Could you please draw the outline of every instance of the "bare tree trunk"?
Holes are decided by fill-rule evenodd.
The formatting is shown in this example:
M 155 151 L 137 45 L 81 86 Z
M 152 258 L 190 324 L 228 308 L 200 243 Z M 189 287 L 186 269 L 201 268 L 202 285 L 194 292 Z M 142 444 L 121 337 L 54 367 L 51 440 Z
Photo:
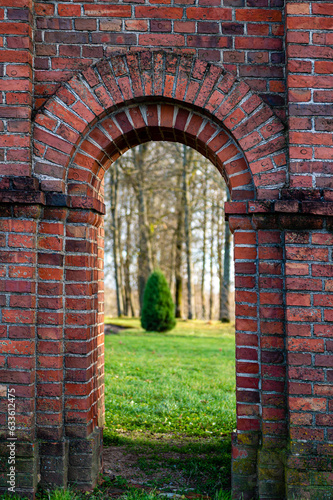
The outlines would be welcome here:
M 118 230 L 118 219 L 117 215 L 118 195 L 118 170 L 116 162 L 111 168 L 110 183 L 110 194 L 111 216 L 111 227 L 112 243 L 113 251 L 114 271 L 114 275 L 116 290 L 117 312 L 118 316 L 122 315 L 121 291 L 120 288 L 119 263 L 119 259 L 118 250 L 119 252 L 118 241 L 119 237 Z
M 214 237 L 215 219 L 214 221 L 215 216 L 214 212 L 215 210 L 214 203 L 212 207 L 211 218 L 211 227 L 210 248 L 210 285 L 209 306 L 209 319 L 212 320 L 213 312 L 213 269 L 214 247 Z
M 130 279 L 130 269 L 132 252 L 131 239 L 132 213 L 133 209 L 131 199 L 130 200 L 127 207 L 126 214 L 126 256 L 124 264 L 125 301 L 124 306 L 124 314 L 129 317 L 129 312 L 131 308 L 132 316 L 134 316 L 133 310 L 132 297 L 132 293 Z
M 204 185 L 203 192 L 203 204 L 204 202 L 203 211 L 203 235 L 202 258 L 202 265 L 201 286 L 201 313 L 202 319 L 205 319 L 206 314 L 205 299 L 205 283 L 206 261 L 206 237 L 207 215 L 207 164 L 205 167 Z
M 138 267 L 138 287 L 139 293 L 140 313 L 142 308 L 144 291 L 147 280 L 152 270 L 152 257 L 151 250 L 150 231 L 148 222 L 147 207 L 145 188 L 145 170 L 144 166 L 146 150 L 147 145 L 140 145 L 138 154 L 136 157 L 136 167 L 138 171 L 138 183 L 136 189 L 138 203 L 139 219 L 139 244 Z
M 192 277 L 191 269 L 192 265 L 191 246 L 191 239 L 190 216 L 189 210 L 188 189 L 188 182 L 186 150 L 186 146 L 183 146 L 183 194 L 184 216 L 185 241 L 186 251 L 187 275 L 187 282 L 188 316 L 187 314 L 188 319 L 193 319 L 193 306 Z
M 217 207 L 217 230 L 216 234 L 217 240 L 217 258 L 218 268 L 219 290 L 219 320 L 221 317 L 222 298 L 223 282 L 223 274 L 222 257 L 223 237 L 222 222 L 223 212 L 219 204 Z
M 229 302 L 230 290 L 230 245 L 231 235 L 228 221 L 225 221 L 224 232 L 224 255 L 223 278 L 223 284 L 221 296 L 220 319 L 223 322 L 230 322 L 230 306 Z M 229 193 L 227 190 L 227 201 L 231 200 L 230 199 Z
M 170 247 L 170 265 L 168 269 L 168 283 L 171 294 L 172 296 L 173 292 L 173 280 L 175 265 L 175 233 L 172 237 Z
M 124 277 L 124 262 L 121 242 L 121 238 L 120 236 L 122 232 L 121 225 L 121 219 L 119 216 L 117 219 L 117 242 L 118 246 L 119 266 L 119 290 L 121 298 L 122 308 L 122 315 L 124 310 L 125 300 Z
M 182 318 L 182 277 L 181 271 L 182 261 L 183 234 L 182 232 L 183 226 L 183 207 L 181 202 L 180 205 L 177 218 L 176 238 L 175 261 L 175 318 Z
M 150 250 L 150 262 L 151 270 L 156 269 L 158 266 L 156 258 L 157 258 L 158 246 L 155 241 L 153 237 L 154 229 L 152 230 L 150 222 L 151 222 L 149 215 L 156 213 L 154 194 L 151 189 L 147 189 L 145 193 L 145 200 L 146 208 L 147 232 L 149 240 L 148 243 Z M 149 185 L 149 181 L 145 177 L 144 181 Z

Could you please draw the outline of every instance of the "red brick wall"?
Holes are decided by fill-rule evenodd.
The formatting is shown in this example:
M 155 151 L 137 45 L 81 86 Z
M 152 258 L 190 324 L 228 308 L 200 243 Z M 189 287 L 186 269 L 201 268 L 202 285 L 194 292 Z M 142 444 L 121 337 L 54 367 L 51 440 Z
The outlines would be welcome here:
M 2 175 L 28 176 L 31 172 L 31 117 L 33 101 L 33 54 L 34 50 L 32 38 L 33 32 L 33 0 L 9 0 L 0 2 L 0 77 L 2 81 L 1 86 L 0 111 L 0 167 Z
M 333 65 L 332 61 L 333 53 L 333 39 L 332 26 L 333 6 L 332 2 L 296 2 L 288 1 L 286 10 L 287 14 L 287 33 L 286 38 L 287 44 L 288 100 L 290 136 L 290 188 L 316 189 L 317 197 L 320 197 L 319 190 L 329 190 L 333 189 L 332 172 L 333 146 L 332 142 L 333 120 L 332 116 L 333 86 Z M 332 193 L 327 193 L 324 198 L 332 201 Z
M 233 201 L 225 207 L 235 238 L 236 314 L 237 430 L 233 438 L 233 495 L 245 498 L 320 498 L 333 495 L 330 465 L 333 444 L 331 325 L 333 321 L 331 294 L 332 262 L 332 53 L 333 5 L 331 1 L 231 0 L 186 0 L 182 2 L 134 0 L 121 2 L 0 0 L 0 79 L 0 262 L 0 344 L 0 453 L 5 457 L 8 419 L 6 389 L 14 385 L 17 397 L 17 441 L 19 491 L 34 495 L 40 467 L 42 485 L 75 483 L 86 489 L 95 483 L 100 465 L 100 428 L 103 423 L 103 175 L 113 161 L 129 148 L 149 140 L 179 141 L 195 148 L 215 164 L 227 181 Z M 6 476 L 6 461 L 1 461 L 0 491 Z
M 35 97 L 37 106 L 43 103 L 47 97 L 53 94 L 61 81 L 66 80 L 76 72 L 82 70 L 103 57 L 109 57 L 115 52 L 125 52 L 129 49 L 157 48 L 176 49 L 193 54 L 205 60 L 223 64 L 225 68 L 248 83 L 281 116 L 285 116 L 285 96 L 283 0 L 199 0 L 183 0 L 174 3 L 169 0 L 146 2 L 142 0 L 129 0 L 120 4 L 108 2 L 77 2 L 73 3 L 58 1 L 35 3 L 36 21 Z

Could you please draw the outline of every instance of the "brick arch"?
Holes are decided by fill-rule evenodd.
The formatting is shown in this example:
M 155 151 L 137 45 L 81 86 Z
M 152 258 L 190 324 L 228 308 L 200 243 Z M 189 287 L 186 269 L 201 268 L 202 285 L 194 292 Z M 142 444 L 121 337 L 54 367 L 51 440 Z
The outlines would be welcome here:
M 254 193 L 252 177 L 249 171 L 248 165 L 239 146 L 225 130 L 205 117 L 186 108 L 177 106 L 173 104 L 158 104 L 136 105 L 115 112 L 101 120 L 80 142 L 68 166 L 66 184 L 69 194 L 84 194 L 89 185 L 89 194 L 98 197 L 100 185 L 107 169 L 122 153 L 139 144 L 150 141 L 166 141 L 182 143 L 192 147 L 211 160 L 224 177 L 233 196 L 238 199 L 254 199 Z
M 165 140 L 181 142 L 195 148 L 214 163 L 224 176 L 234 199 L 271 199 L 279 197 L 279 190 L 286 182 L 286 148 L 283 125 L 273 112 L 249 86 L 218 66 L 207 63 L 195 57 L 162 51 L 150 52 L 144 51 L 115 56 L 100 62 L 64 83 L 36 116 L 34 128 L 34 175 L 42 179 L 45 190 L 66 192 L 87 189 L 96 195 L 105 170 L 118 156 L 131 147 L 149 140 Z

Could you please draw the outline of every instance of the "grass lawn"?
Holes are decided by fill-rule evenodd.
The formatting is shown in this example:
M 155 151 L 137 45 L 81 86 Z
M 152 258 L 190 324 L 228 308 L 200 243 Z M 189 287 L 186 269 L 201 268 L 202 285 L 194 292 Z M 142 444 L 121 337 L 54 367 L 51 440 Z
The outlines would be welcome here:
M 234 329 L 229 325 L 199 321 L 178 322 L 177 327 L 169 333 L 148 333 L 140 328 L 139 320 L 108 320 L 114 324 L 133 327 L 116 335 L 105 336 L 105 400 L 106 420 L 105 437 L 112 436 L 116 433 L 141 432 L 163 433 L 191 436 L 222 436 L 230 433 L 235 426 L 235 378 Z
M 129 328 L 105 337 L 105 395 L 106 425 L 104 433 L 105 444 L 123 446 L 137 454 L 136 466 L 142 471 L 143 483 L 160 488 L 167 483 L 166 478 L 168 469 L 171 483 L 177 481 L 179 487 L 186 477 L 188 483 L 196 492 L 213 494 L 218 488 L 228 488 L 230 479 L 230 433 L 235 427 L 235 341 L 233 325 L 200 321 L 179 321 L 175 329 L 166 333 L 148 333 L 141 329 L 139 320 L 106 318 L 106 322 Z M 164 474 L 153 473 L 163 467 Z M 152 476 L 147 480 L 146 471 Z

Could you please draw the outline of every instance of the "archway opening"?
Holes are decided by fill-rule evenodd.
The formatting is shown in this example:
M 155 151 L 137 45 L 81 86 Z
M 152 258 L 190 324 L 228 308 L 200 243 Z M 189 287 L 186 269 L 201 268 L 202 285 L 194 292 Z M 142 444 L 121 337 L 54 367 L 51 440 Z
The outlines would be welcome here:
M 217 490 L 230 488 L 231 432 L 236 426 L 235 401 L 235 351 L 232 243 L 228 225 L 224 219 L 224 203 L 229 197 L 228 189 L 221 175 L 208 160 L 191 148 L 175 142 L 150 142 L 133 148 L 111 165 L 104 179 L 104 200 L 107 210 L 105 225 L 105 275 L 104 302 L 106 307 L 105 344 L 105 398 L 104 459 L 106 470 L 131 484 L 140 483 L 174 493 L 188 491 L 213 496 Z M 175 302 L 176 328 L 167 333 L 145 332 L 140 325 L 140 312 L 145 285 L 150 273 L 157 268 L 163 271 Z

